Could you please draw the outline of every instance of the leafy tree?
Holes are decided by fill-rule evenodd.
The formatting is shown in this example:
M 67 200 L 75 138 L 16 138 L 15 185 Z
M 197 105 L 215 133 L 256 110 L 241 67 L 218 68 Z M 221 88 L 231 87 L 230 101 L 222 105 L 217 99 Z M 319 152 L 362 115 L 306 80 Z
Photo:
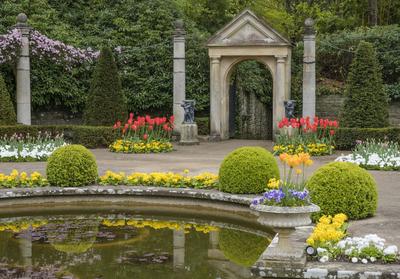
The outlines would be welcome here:
M 117 120 L 122 118 L 124 113 L 126 113 L 126 107 L 125 100 L 121 88 L 121 83 L 119 78 L 116 64 L 113 57 L 112 51 L 108 48 L 103 48 L 100 54 L 94 73 L 88 98 L 86 102 L 86 106 L 84 114 L 85 123 L 89 125 L 112 125 Z
M 16 124 L 16 116 L 12 102 L 9 94 L 4 81 L 3 77 L 0 74 L 0 125 L 12 125 Z
M 384 127 L 389 125 L 388 120 L 388 102 L 386 93 L 383 87 L 381 72 L 381 67 L 377 59 L 374 47 L 371 43 L 361 41 L 358 47 L 353 61 L 351 67 L 347 81 L 346 88 L 345 99 L 341 115 L 342 125 L 346 127 L 359 127 L 363 128 L 378 127 Z

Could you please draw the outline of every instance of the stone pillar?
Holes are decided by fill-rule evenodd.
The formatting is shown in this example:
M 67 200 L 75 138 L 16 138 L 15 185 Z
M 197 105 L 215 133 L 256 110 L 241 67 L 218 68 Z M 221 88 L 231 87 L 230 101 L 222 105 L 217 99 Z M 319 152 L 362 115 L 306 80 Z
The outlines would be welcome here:
M 31 125 L 31 93 L 30 70 L 29 43 L 29 35 L 31 29 L 27 23 L 27 16 L 22 13 L 17 16 L 17 23 L 15 27 L 21 32 L 22 38 L 22 45 L 20 51 L 19 57 L 17 62 L 16 75 L 16 92 L 17 114 L 17 122 L 23 124 L 27 125 Z
M 284 104 L 286 93 L 286 87 L 285 89 L 286 80 L 285 76 L 286 70 L 286 56 L 276 56 L 276 72 L 275 79 L 276 91 L 275 89 L 276 96 L 274 97 L 273 120 L 273 138 L 279 132 L 277 125 L 279 121 L 283 119 L 285 115 L 285 111 Z
M 185 84 L 186 80 L 185 77 L 186 73 L 185 68 L 185 37 L 186 33 L 184 29 L 184 25 L 182 20 L 178 20 L 174 22 L 175 30 L 173 38 L 174 49 L 174 53 L 173 74 L 173 112 L 175 119 L 174 133 L 179 135 L 181 125 L 184 119 L 184 113 L 181 107 L 182 101 L 185 100 Z
M 221 92 L 220 69 L 220 57 L 211 57 L 210 76 L 210 140 L 221 140 Z
M 315 117 L 316 97 L 316 82 L 315 59 L 315 32 L 313 27 L 314 21 L 310 18 L 305 20 L 304 48 L 303 65 L 303 106 L 302 117 Z
M 31 227 L 24 232 L 22 237 L 19 240 L 19 246 L 21 251 L 21 255 L 23 260 L 23 263 L 25 270 L 23 279 L 31 278 L 32 272 L 32 236 Z
M 174 268 L 180 269 L 184 268 L 185 260 L 185 234 L 184 229 L 180 229 L 182 230 L 174 230 L 173 233 L 173 264 Z

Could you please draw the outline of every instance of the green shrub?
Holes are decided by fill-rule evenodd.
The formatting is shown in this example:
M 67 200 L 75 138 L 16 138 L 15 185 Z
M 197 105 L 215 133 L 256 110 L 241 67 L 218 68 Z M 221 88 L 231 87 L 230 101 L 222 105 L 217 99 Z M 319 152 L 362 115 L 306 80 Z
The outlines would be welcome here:
M 360 219 L 373 216 L 377 208 L 377 200 L 378 196 L 376 183 L 372 175 L 365 170 L 355 164 L 344 162 L 333 162 L 319 168 L 310 178 L 307 183 L 307 187 L 310 192 L 311 201 L 321 207 L 321 212 L 315 215 L 314 219 L 318 218 L 322 215 L 334 215 L 340 213 L 344 213 L 351 219 Z
M 240 147 L 229 154 L 222 163 L 219 172 L 219 189 L 224 192 L 244 194 L 257 193 L 264 191 L 270 178 L 279 178 L 279 169 L 276 161 L 272 154 L 263 148 L 259 147 Z
M 387 128 L 339 128 L 335 136 L 335 140 L 336 146 L 338 150 L 350 150 L 356 145 L 356 141 L 359 140 L 364 141 L 368 139 L 374 139 L 384 141 L 389 140 L 387 141 L 400 142 L 400 128 L 394 127 L 389 127 Z
M 0 74 L 0 126 L 3 125 L 11 125 L 16 124 L 17 119 L 11 99 L 5 84 L 3 77 Z
M 209 135 L 210 133 L 210 126 L 209 117 L 199 117 L 195 120 L 198 127 L 198 134 L 201 135 Z
M 46 172 L 49 183 L 53 186 L 68 187 L 72 187 L 88 185 L 94 183 L 98 176 L 97 164 L 93 154 L 83 146 L 79 145 L 70 145 L 68 146 L 60 147 L 49 157 Z
M 389 125 L 388 103 L 387 94 L 383 87 L 382 79 L 381 68 L 377 59 L 374 47 L 371 43 L 361 41 L 357 49 L 355 57 L 353 60 L 346 84 L 345 98 L 340 117 L 342 126 L 345 127 L 369 128 L 386 127 Z
M 221 250 L 226 258 L 235 263 L 241 266 L 250 267 L 256 263 L 260 256 L 266 249 L 270 242 L 268 238 L 245 232 L 233 230 L 226 229 L 222 229 L 219 234 L 219 245 Z
M 105 126 L 114 124 L 118 120 L 123 120 L 126 109 L 125 99 L 122 92 L 120 79 L 119 79 L 117 67 L 113 57 L 112 51 L 108 48 L 104 48 L 101 52 L 94 73 L 88 98 L 86 104 L 84 115 L 85 124 L 90 125 L 94 125 Z

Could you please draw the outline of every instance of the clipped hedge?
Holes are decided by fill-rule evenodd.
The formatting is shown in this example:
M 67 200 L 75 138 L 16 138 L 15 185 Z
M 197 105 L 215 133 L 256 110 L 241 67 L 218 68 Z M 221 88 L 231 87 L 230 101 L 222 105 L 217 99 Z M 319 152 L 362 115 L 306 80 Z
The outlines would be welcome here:
M 307 187 L 310 192 L 311 201 L 319 206 L 321 210 L 318 214 L 314 214 L 313 219 L 315 220 L 324 215 L 334 215 L 340 213 L 344 213 L 351 219 L 361 219 L 372 216 L 376 213 L 378 196 L 376 183 L 372 175 L 368 172 L 355 164 L 344 162 L 333 162 L 318 168 L 307 182 Z
M 336 149 L 341 150 L 350 150 L 356 145 L 356 141 L 359 140 L 364 141 L 368 139 L 385 140 L 396 142 L 400 142 L 400 127 L 389 127 L 387 128 L 341 128 L 337 130 L 335 142 L 336 144 Z
M 219 190 L 224 192 L 242 194 L 260 193 L 264 191 L 270 178 L 280 178 L 278 165 L 273 155 L 265 149 L 261 147 L 242 147 L 235 150 L 226 156 L 219 169 Z
M 46 171 L 48 182 L 49 180 L 50 185 L 64 187 L 73 187 L 89 185 L 95 182 L 98 177 L 98 170 L 96 160 L 93 154 L 82 145 L 68 145 L 59 148 L 51 154 L 48 160 Z
M 10 136 L 16 133 L 19 134 L 25 135 L 29 133 L 32 136 L 36 136 L 40 130 L 43 134 L 43 132 L 47 131 L 53 134 L 60 133 L 64 133 L 64 138 L 69 142 L 75 144 L 80 144 L 88 148 L 94 148 L 107 147 L 116 140 L 117 136 L 113 131 L 111 127 L 96 126 L 62 125 L 52 125 L 36 126 L 16 125 L 14 126 L 0 126 L 0 137 L 7 135 Z

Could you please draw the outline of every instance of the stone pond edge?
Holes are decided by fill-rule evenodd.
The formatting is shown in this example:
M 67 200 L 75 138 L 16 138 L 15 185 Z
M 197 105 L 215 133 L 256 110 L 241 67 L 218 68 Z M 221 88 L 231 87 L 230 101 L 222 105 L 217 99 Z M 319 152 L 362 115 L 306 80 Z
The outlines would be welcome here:
M 48 187 L 26 188 L 10 188 L 0 189 L 0 202 L 7 200 L 52 197 L 76 197 L 99 196 L 127 196 L 150 197 L 180 198 L 185 199 L 195 199 L 207 201 L 229 203 L 249 207 L 255 195 L 245 195 L 225 193 L 216 190 L 184 188 L 175 188 L 144 186 L 107 186 L 93 185 L 95 186 L 73 187 Z M 364 279 L 400 279 L 400 265 L 396 264 L 392 265 L 367 265 L 344 263 L 329 263 L 323 264 L 316 262 L 308 262 L 304 268 L 286 268 L 281 265 L 268 267 L 262 266 L 252 266 L 252 272 L 254 275 L 266 278 L 308 278 L 312 279 L 333 278 Z

